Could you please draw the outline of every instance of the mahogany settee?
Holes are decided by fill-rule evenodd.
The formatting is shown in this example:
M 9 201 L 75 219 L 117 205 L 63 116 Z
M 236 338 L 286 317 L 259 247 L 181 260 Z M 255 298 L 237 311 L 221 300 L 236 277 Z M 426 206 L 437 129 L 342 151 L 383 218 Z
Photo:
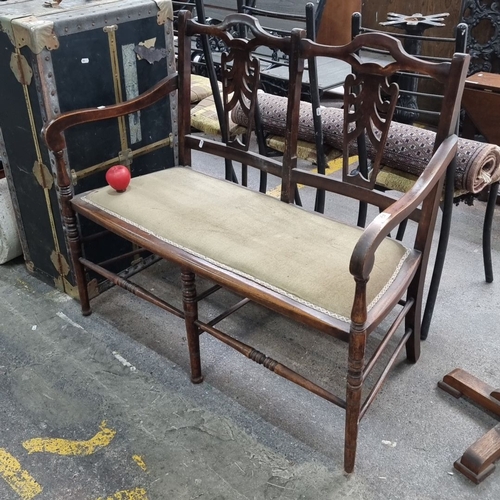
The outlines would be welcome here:
M 90 314 L 87 272 L 94 271 L 138 296 L 185 320 L 193 384 L 203 381 L 199 336 L 206 332 L 265 367 L 346 410 L 344 462 L 345 471 L 353 472 L 359 424 L 404 347 L 408 361 L 414 363 L 419 358 L 422 293 L 445 171 L 455 154 L 457 139 L 454 133 L 469 56 L 457 53 L 450 63 L 428 63 L 407 55 L 397 40 L 385 34 L 363 34 L 345 46 L 321 46 L 305 38 L 301 29 L 282 39 L 265 32 L 254 18 L 240 13 L 228 16 L 220 25 L 200 25 L 186 11 L 179 14 L 178 71 L 138 97 L 122 104 L 65 113 L 51 121 L 43 131 L 53 157 L 61 197 L 66 236 L 69 240 L 83 314 Z M 64 132 L 68 127 L 136 112 L 176 92 L 178 100 L 178 166 L 133 178 L 129 187 L 119 194 L 109 186 L 73 196 L 71 178 L 66 167 Z M 222 84 L 226 118 L 237 103 L 244 107 L 252 126 L 259 82 L 258 60 L 251 55 L 259 44 L 281 51 L 289 55 L 289 84 L 286 143 L 283 159 L 269 158 L 252 151 L 248 142 L 235 137 L 225 143 L 190 133 L 190 111 L 191 37 L 200 34 L 221 38 L 228 49 L 222 54 Z M 436 137 L 435 154 L 413 188 L 396 200 L 373 190 L 388 129 L 398 94 L 398 85 L 389 82 L 392 74 L 399 70 L 424 72 L 447 86 Z M 345 394 L 338 396 L 216 327 L 217 323 L 251 301 L 349 344 Z M 345 81 L 344 165 L 341 178 L 328 177 L 297 167 L 296 149 L 302 72 L 306 58 L 319 56 L 343 60 L 352 65 L 353 73 Z M 79 221 L 85 217 L 159 257 L 178 265 L 182 283 L 182 310 L 86 258 L 79 235 Z M 336 197 L 344 196 L 376 206 L 381 211 L 365 229 L 293 205 L 295 186 L 300 183 L 324 190 Z M 193 150 L 254 167 L 281 178 L 281 199 L 197 171 L 190 158 Z M 244 298 L 219 317 L 205 320 L 198 316 L 198 302 L 208 294 L 197 295 L 195 276 L 206 278 L 215 284 L 210 293 L 222 287 Z M 349 146 L 363 134 L 380 152 L 366 177 L 348 164 Z M 365 46 L 388 51 L 393 59 L 387 64 L 364 63 L 357 53 Z M 415 222 L 416 229 L 410 244 L 404 244 L 388 236 L 407 217 Z M 369 360 L 365 354 L 368 338 L 378 328 L 386 332 L 373 340 L 378 344 Z M 364 392 L 365 381 L 375 365 L 383 363 L 379 378 Z M 247 38 L 238 38 L 237 33 L 246 33 Z

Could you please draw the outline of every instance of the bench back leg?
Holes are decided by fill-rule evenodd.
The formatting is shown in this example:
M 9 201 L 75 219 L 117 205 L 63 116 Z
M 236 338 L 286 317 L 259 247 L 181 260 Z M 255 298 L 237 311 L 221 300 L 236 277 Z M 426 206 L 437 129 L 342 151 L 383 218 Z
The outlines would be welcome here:
M 197 294 L 195 282 L 195 274 L 186 269 L 182 269 L 181 274 L 183 307 L 185 316 L 185 323 L 189 352 L 191 371 L 191 381 L 196 384 L 201 383 L 203 379 L 201 368 L 199 337 L 199 330 L 195 323 L 198 319 L 198 313 Z

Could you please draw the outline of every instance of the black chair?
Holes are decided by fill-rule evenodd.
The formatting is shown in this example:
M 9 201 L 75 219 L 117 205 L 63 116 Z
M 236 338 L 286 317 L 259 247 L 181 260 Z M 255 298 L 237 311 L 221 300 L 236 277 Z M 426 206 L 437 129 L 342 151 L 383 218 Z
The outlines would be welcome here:
M 500 73 L 500 46 L 498 38 L 499 33 L 498 28 L 500 21 L 500 7 L 498 2 L 485 2 L 481 0 L 462 0 L 461 12 L 462 20 L 469 28 L 469 34 L 467 42 L 467 50 L 471 57 L 471 61 L 469 69 L 469 75 L 482 71 L 493 73 Z

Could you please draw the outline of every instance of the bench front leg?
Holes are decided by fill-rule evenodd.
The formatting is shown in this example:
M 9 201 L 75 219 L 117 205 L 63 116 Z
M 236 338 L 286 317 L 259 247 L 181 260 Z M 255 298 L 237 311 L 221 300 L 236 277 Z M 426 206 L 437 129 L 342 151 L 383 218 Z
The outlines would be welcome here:
M 59 176 L 59 190 L 61 202 L 62 220 L 66 238 L 69 247 L 75 280 L 78 288 L 79 299 L 83 316 L 90 316 L 91 310 L 86 271 L 80 260 L 83 255 L 82 248 L 82 244 L 76 214 L 71 204 L 71 200 L 73 196 L 73 191 L 68 174 L 64 176 Z M 61 171 L 67 172 L 63 151 L 60 151 L 55 154 L 57 164 L 57 168 Z
M 360 420 L 362 391 L 363 383 L 363 374 L 364 360 L 366 345 L 366 330 L 357 331 L 353 328 L 351 328 L 349 343 L 348 372 L 347 377 L 346 400 L 345 443 L 344 454 L 344 468 L 347 473 L 351 473 L 354 469 L 357 445 L 358 432 Z
M 182 269 L 181 273 L 183 308 L 185 316 L 185 325 L 189 351 L 191 372 L 191 381 L 196 384 L 201 383 L 203 379 L 201 368 L 199 337 L 199 329 L 195 323 L 198 318 L 198 312 L 197 295 L 195 281 L 195 274 L 186 269 Z

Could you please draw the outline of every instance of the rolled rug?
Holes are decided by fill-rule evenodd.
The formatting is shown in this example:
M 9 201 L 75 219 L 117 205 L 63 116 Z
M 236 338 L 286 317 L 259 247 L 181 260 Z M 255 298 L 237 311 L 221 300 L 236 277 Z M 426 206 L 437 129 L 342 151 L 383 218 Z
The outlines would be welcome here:
M 382 160 L 382 164 L 397 170 L 419 176 L 427 165 L 432 155 L 435 132 L 414 126 L 392 122 Z M 455 189 L 474 193 L 478 193 L 487 185 L 500 180 L 500 146 L 459 138 L 458 145 Z M 258 98 L 263 128 L 272 134 L 284 135 L 286 123 L 286 108 L 287 98 L 259 92 Z M 339 150 L 343 149 L 343 110 L 337 108 L 321 107 L 324 142 Z M 310 103 L 300 102 L 299 139 L 314 143 L 314 128 Z M 246 126 L 248 122 L 244 113 L 237 105 L 232 112 L 232 118 L 235 123 Z M 368 140 L 367 146 L 369 158 L 374 158 L 375 152 Z M 349 154 L 357 154 L 355 144 Z
M 14 211 L 12 205 L 6 179 L 0 179 L 0 264 L 5 263 L 14 258 L 22 254 L 21 246 L 18 235 Z
M 393 122 L 390 127 L 382 162 L 386 166 L 418 176 L 422 173 L 431 157 L 436 134 L 432 131 L 409 125 Z M 455 178 L 455 189 L 478 194 L 485 186 L 500 180 L 500 148 L 496 145 L 460 138 L 458 142 L 456 171 Z M 368 156 L 373 157 L 375 152 L 372 146 L 368 143 Z

